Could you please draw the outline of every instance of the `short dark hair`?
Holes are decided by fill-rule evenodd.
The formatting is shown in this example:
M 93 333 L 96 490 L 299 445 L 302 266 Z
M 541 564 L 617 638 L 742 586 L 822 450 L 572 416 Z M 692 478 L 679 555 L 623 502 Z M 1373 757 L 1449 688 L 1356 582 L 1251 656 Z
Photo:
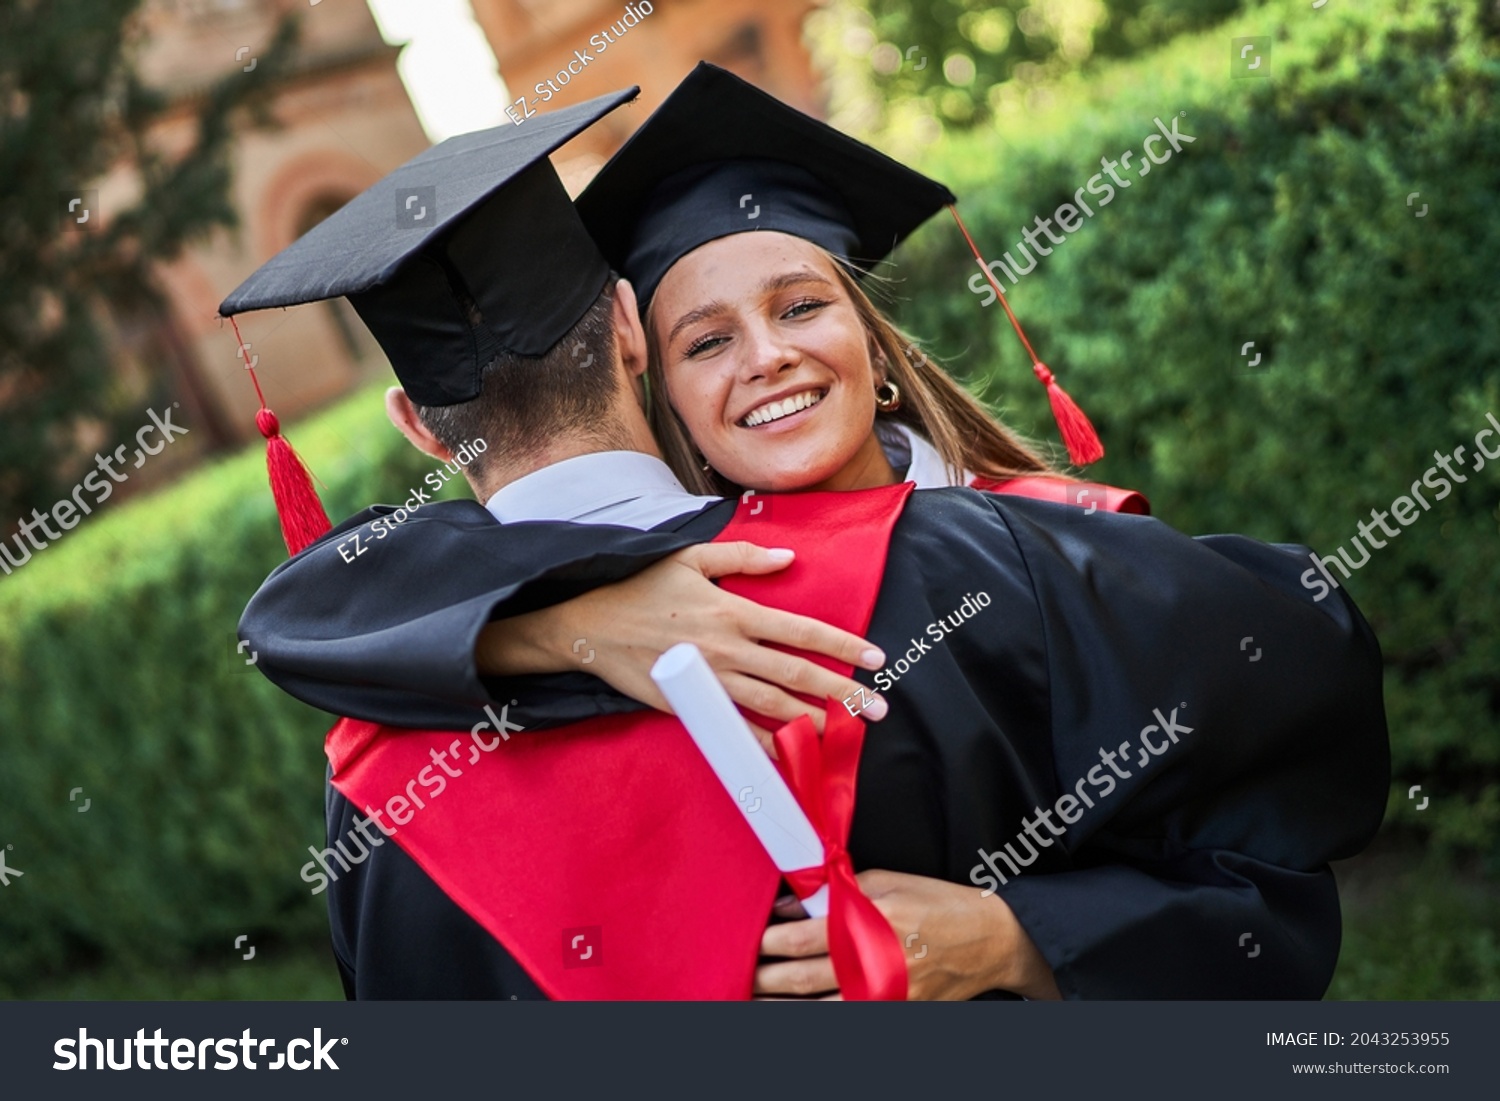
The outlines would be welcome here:
M 613 314 L 615 285 L 619 277 L 612 272 L 599 296 L 568 333 L 544 355 L 531 357 L 502 353 L 482 369 L 480 394 L 470 401 L 446 406 L 417 407 L 418 415 L 430 432 L 452 452 L 480 438 L 487 446 L 468 467 L 470 476 L 481 480 L 499 456 L 512 461 L 540 451 L 558 435 L 583 434 L 612 448 L 630 448 L 609 414 L 619 388 Z

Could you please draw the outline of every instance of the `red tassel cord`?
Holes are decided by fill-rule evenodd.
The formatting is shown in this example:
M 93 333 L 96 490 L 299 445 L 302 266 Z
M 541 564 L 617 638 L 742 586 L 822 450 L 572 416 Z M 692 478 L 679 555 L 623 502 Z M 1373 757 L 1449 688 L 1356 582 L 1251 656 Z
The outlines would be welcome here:
M 270 484 L 284 539 L 290 555 L 295 555 L 329 531 L 332 526 L 318 496 L 307 468 L 280 431 L 278 419 L 266 404 L 245 343 L 234 319 L 229 317 L 230 322 L 239 345 L 239 354 L 249 373 L 260 403 L 256 419 L 258 429 L 267 440 L 267 465 Z
M 963 235 L 981 270 L 1000 301 L 1016 333 L 1033 362 L 1033 371 L 1040 382 L 1046 387 L 1052 411 L 1072 463 L 1081 466 L 1096 462 L 1104 456 L 1104 448 L 1094 427 L 1081 409 L 1060 385 L 1051 371 L 1037 356 L 1008 302 L 1007 298 L 978 249 L 954 206 L 950 204 L 948 208 Z

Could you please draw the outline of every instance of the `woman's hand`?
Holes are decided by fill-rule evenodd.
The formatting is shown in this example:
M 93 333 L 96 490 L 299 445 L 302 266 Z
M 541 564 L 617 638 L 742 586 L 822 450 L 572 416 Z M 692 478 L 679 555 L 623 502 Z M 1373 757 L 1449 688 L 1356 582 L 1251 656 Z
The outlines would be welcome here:
M 812 618 L 769 608 L 719 589 L 710 579 L 736 573 L 765 574 L 784 569 L 794 559 L 792 551 L 764 549 L 746 541 L 692 546 L 665 558 L 636 575 L 545 610 L 491 623 L 481 632 L 475 653 L 480 673 L 504 675 L 585 670 L 624 694 L 661 711 L 671 711 L 648 674 L 661 653 L 680 641 L 696 644 L 737 705 L 781 724 L 808 713 L 822 730 L 823 708 L 805 703 L 790 693 L 843 700 L 862 691 L 873 702 L 859 713 L 874 721 L 885 716 L 887 704 L 849 678 L 838 675 L 805 658 L 771 648 L 767 642 L 821 654 L 860 668 L 880 669 L 886 657 L 866 640 Z M 770 735 L 757 731 L 769 750 Z
M 872 869 L 856 876 L 861 890 L 885 916 L 904 946 L 909 978 L 908 1000 L 963 1000 L 991 990 L 1007 990 L 1034 999 L 1057 999 L 1061 996 L 1050 968 L 1005 902 L 997 895 L 984 898 L 977 889 L 943 880 Z M 783 958 L 760 964 L 755 973 L 754 994 L 764 997 L 836 995 L 838 987 L 828 952 L 826 919 L 808 919 L 796 900 L 781 900 L 776 907 L 778 916 L 805 918 L 768 926 L 762 940 L 762 956 Z

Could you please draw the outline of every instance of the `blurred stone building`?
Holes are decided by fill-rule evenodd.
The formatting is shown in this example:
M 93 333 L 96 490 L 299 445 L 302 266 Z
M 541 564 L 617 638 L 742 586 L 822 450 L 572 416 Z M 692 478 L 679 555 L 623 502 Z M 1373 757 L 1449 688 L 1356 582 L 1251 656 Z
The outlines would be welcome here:
M 822 114 L 818 81 L 802 38 L 802 22 L 815 5 L 814 0 L 661 0 L 657 3 L 620 0 L 471 0 L 475 16 L 491 45 L 512 99 L 537 99 L 537 85 L 562 85 L 544 109 L 573 104 L 635 83 L 643 89 L 637 102 L 614 113 L 562 149 L 554 158 L 564 179 L 575 192 L 701 59 L 718 64 L 805 111 Z M 577 62 L 575 50 L 591 55 L 586 67 Z M 567 69 L 570 61 L 583 71 L 575 74 Z
M 283 14 L 298 10 L 302 29 L 295 72 L 274 92 L 274 129 L 247 129 L 236 141 L 232 198 L 241 228 L 194 247 L 159 273 L 170 298 L 170 317 L 143 325 L 122 324 L 122 370 L 134 360 L 169 364 L 195 436 L 195 450 L 237 444 L 253 437 L 255 400 L 228 326 L 216 318 L 218 303 L 255 268 L 373 182 L 430 145 L 395 67 L 400 47 L 385 43 L 364 0 L 146 0 L 142 76 L 175 102 L 159 136 L 169 145 L 191 140 L 194 107 L 217 79 L 253 66 Z M 813 0 L 663 0 L 641 4 L 612 0 L 472 0 L 475 16 L 492 47 L 512 100 L 562 73 L 567 82 L 543 109 L 550 110 L 632 84 L 642 85 L 642 98 L 559 151 L 554 160 L 574 193 L 701 58 L 717 62 L 805 110 L 818 109 L 817 84 L 800 29 Z M 389 377 L 383 356 L 346 302 L 341 300 L 237 318 L 277 415 L 289 420 L 331 401 L 369 378 Z M 134 185 L 127 165 L 99 183 L 102 209 L 122 205 Z M 591 52 L 594 61 L 578 76 L 566 69 L 576 50 Z M 601 52 L 589 47 L 592 36 L 606 32 L 613 41 Z
M 254 437 L 255 398 L 228 326 L 217 320 L 218 303 L 254 269 L 344 203 L 429 144 L 395 66 L 400 49 L 385 42 L 363 0 L 149 0 L 143 6 L 142 79 L 169 96 L 173 107 L 155 136 L 169 147 L 191 141 L 197 104 L 214 83 L 237 70 L 250 71 L 286 12 L 300 12 L 300 39 L 293 71 L 272 94 L 272 128 L 247 128 L 234 142 L 232 198 L 241 226 L 189 249 L 175 262 L 159 268 L 159 278 L 170 299 L 170 317 L 147 333 L 125 333 L 141 354 L 167 360 L 202 448 L 236 443 Z M 251 315 L 239 321 L 278 414 L 290 418 L 328 401 L 384 369 L 378 350 L 346 303 L 342 301 Z M 100 202 L 107 216 L 112 190 L 123 197 L 135 186 L 128 165 L 100 183 Z

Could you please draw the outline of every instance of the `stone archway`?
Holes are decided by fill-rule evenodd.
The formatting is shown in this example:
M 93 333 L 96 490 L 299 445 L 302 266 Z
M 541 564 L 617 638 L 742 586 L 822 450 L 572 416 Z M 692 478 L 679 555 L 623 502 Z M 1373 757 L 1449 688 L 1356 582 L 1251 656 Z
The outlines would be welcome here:
M 310 226 L 307 221 L 311 213 L 322 209 L 324 217 L 339 205 L 376 183 L 382 174 L 361 158 L 336 150 L 320 149 L 292 156 L 278 168 L 263 189 L 255 208 L 256 222 L 253 235 L 257 263 L 261 263 L 293 242 Z

